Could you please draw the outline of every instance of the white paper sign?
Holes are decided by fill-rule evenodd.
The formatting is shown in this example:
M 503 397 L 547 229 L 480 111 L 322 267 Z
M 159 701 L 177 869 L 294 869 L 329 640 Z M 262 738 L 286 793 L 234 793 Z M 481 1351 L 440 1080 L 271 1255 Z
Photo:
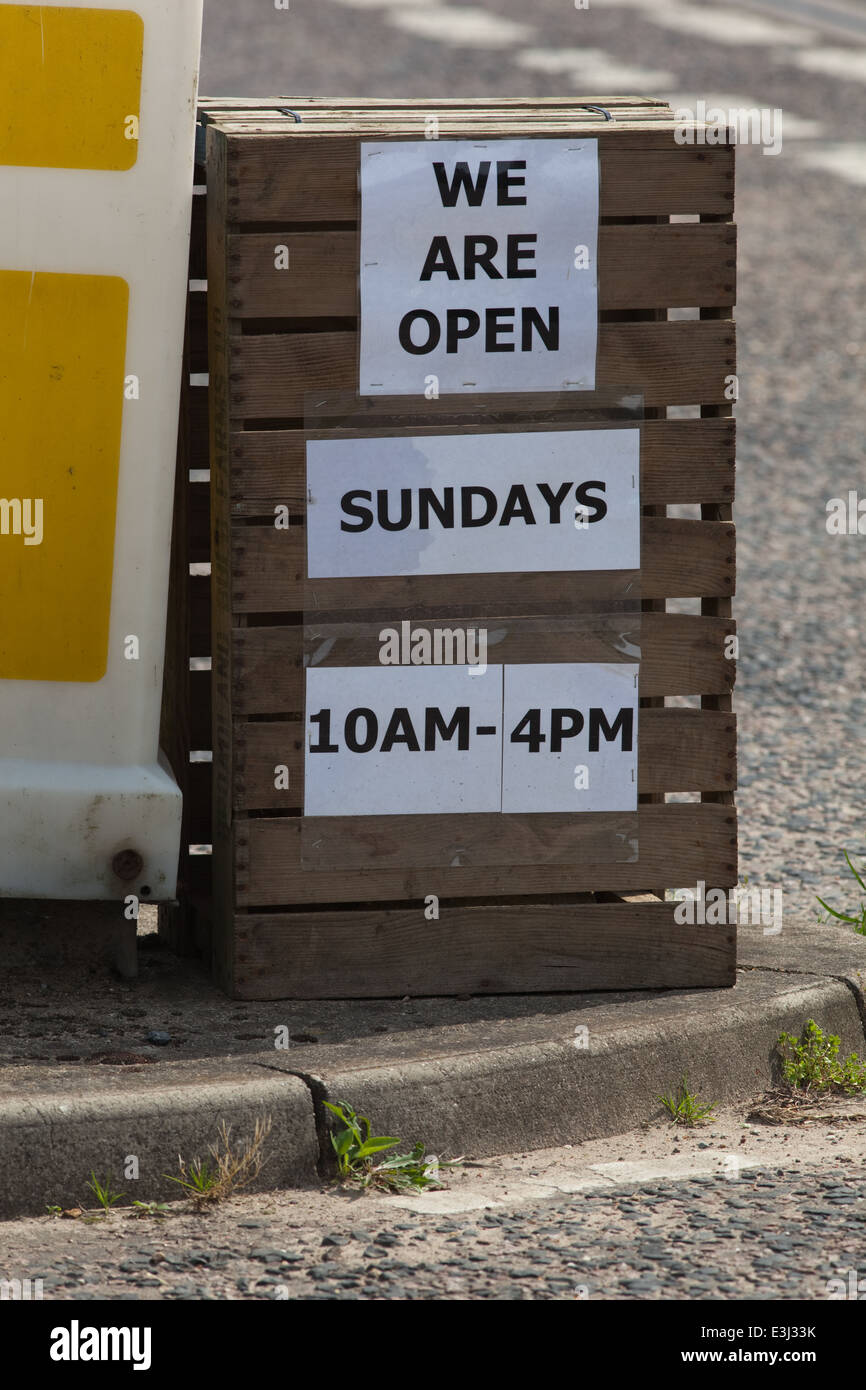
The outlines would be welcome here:
M 620 811 L 637 809 L 637 665 L 595 663 L 512 666 L 505 668 L 504 729 L 502 808 L 504 812 Z
M 351 816 L 443 813 L 632 811 L 637 807 L 637 665 L 576 663 L 511 666 L 309 668 L 306 673 L 305 816 Z
M 610 430 L 556 431 L 450 436 L 312 440 L 307 443 L 307 523 L 309 578 L 634 569 L 640 568 L 639 429 Z
M 305 815 L 342 816 L 500 811 L 501 794 L 502 667 L 488 667 L 482 672 L 467 666 L 308 668 L 306 674 Z
M 555 139 L 428 140 L 361 144 L 361 263 L 360 394 L 382 394 L 588 390 L 594 389 L 597 325 L 598 142 L 573 136 Z

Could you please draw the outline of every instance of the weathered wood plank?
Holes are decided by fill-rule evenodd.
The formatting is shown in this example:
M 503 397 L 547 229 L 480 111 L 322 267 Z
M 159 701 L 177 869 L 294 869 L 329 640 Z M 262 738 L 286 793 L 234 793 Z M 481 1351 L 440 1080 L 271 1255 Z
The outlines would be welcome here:
M 228 146 L 229 182 L 229 214 L 233 222 L 304 223 L 357 222 L 359 209 L 358 176 L 360 139 L 347 135 L 308 132 L 298 139 L 275 133 L 234 135 L 219 133 Z M 650 215 L 731 214 L 733 206 L 734 151 L 724 146 L 675 146 L 672 133 L 663 135 L 668 148 L 654 149 L 649 136 L 618 129 L 613 137 L 600 132 L 600 216 L 623 217 Z M 517 133 L 526 134 L 526 126 L 518 123 Z
M 638 788 L 640 793 L 732 790 L 735 784 L 736 750 L 736 717 L 729 713 L 673 708 L 641 709 L 638 724 Z M 247 811 L 300 809 L 303 805 L 304 763 L 303 724 L 297 720 L 237 724 L 234 729 L 236 764 L 234 808 Z M 278 791 L 275 786 L 277 767 L 288 769 L 288 789 Z
M 403 996 L 700 987 L 722 988 L 735 984 L 735 929 L 731 927 L 692 927 L 674 922 L 674 903 L 515 903 L 468 906 L 440 902 L 440 918 L 433 926 L 424 918 L 423 903 L 414 908 L 251 914 L 236 917 L 237 951 L 235 994 L 246 999 Z
M 277 530 L 273 525 L 236 525 L 232 537 L 234 613 L 263 613 L 296 611 L 315 607 L 320 610 L 389 609 L 404 613 L 418 605 L 440 605 L 445 614 L 473 606 L 502 613 L 538 611 L 556 613 L 579 608 L 583 601 L 623 594 L 623 580 L 620 572 L 590 571 L 365 577 L 362 584 L 356 579 L 319 579 L 304 583 L 306 527 L 298 526 Z M 735 569 L 735 537 L 732 523 L 645 516 L 641 526 L 641 570 L 639 591 L 642 598 L 719 596 L 733 593 Z
M 640 696 L 725 694 L 732 689 L 734 663 L 724 658 L 725 638 L 736 630 L 732 619 L 662 613 L 646 613 L 626 622 L 625 636 L 640 644 Z M 236 628 L 232 634 L 232 657 L 234 680 L 232 703 L 235 719 L 263 715 L 300 715 L 303 710 L 303 628 L 298 626 Z M 489 651 L 489 659 L 513 662 L 634 660 L 635 656 L 612 649 L 609 624 L 594 632 L 590 624 L 583 630 L 574 622 L 554 619 L 506 636 Z M 335 664 L 376 664 L 378 657 L 378 624 L 362 628 L 351 624 L 344 629 L 347 638 L 362 640 L 335 643 Z M 327 632 L 334 636 L 340 629 L 330 625 Z
M 190 802 L 188 832 L 188 839 L 190 844 L 210 844 L 212 840 L 212 814 L 213 798 L 212 781 L 213 765 L 209 762 L 190 762 L 188 770 L 188 791 Z
M 666 112 L 633 110 L 627 113 L 627 119 L 610 122 L 592 111 L 575 111 L 566 115 L 540 115 L 529 123 L 523 116 L 501 112 L 491 112 L 481 118 L 440 111 L 438 138 L 473 139 L 486 135 L 491 138 L 540 138 L 569 136 L 597 140 L 600 154 L 614 148 L 617 152 L 640 153 L 680 151 L 684 148 L 674 138 L 678 125 Z M 290 139 L 292 144 L 309 148 L 322 138 L 388 141 L 426 138 L 424 124 L 416 114 L 399 113 L 392 115 L 362 114 L 344 119 L 322 116 L 298 123 L 291 115 L 275 112 L 257 117 L 239 113 L 222 113 L 211 126 L 229 139 L 266 139 L 274 135 Z
M 191 805 L 188 776 L 190 739 L 189 616 L 185 599 L 188 588 L 189 546 L 187 516 L 188 489 L 189 421 L 188 402 L 189 323 L 187 318 L 183 357 L 184 372 L 181 387 L 173 507 L 164 667 L 159 744 L 168 761 L 183 796 L 181 839 L 177 879 L 182 880 L 188 852 Z M 196 944 L 189 906 L 178 896 L 177 901 L 159 904 L 158 933 L 176 954 L 190 954 Z
M 212 655 L 212 639 L 211 635 L 212 615 L 211 580 L 209 576 L 195 576 L 188 577 L 187 600 L 189 615 L 189 655 L 194 658 L 208 657 Z
M 596 380 L 598 388 L 640 386 L 647 406 L 725 402 L 726 376 L 735 369 L 735 335 L 732 321 L 681 321 L 677 322 L 601 323 Z M 314 391 L 323 393 L 356 390 L 358 338 L 353 330 L 234 336 L 230 341 L 232 369 L 229 386 L 231 414 L 241 419 L 301 419 L 304 414 L 306 393 Z M 530 412 L 540 407 L 537 394 L 509 395 L 509 408 Z M 495 397 L 469 396 L 474 406 L 495 404 Z M 592 406 L 592 393 L 581 392 L 580 406 Z M 423 393 L 423 371 L 419 365 L 419 395 Z
M 386 112 L 406 110 L 430 110 L 430 98 L 382 97 L 365 98 L 361 97 L 339 98 L 310 96 L 244 97 L 216 97 L 199 96 L 198 106 L 200 111 L 213 112 L 215 117 L 225 110 L 252 111 L 286 107 L 299 110 L 316 109 L 342 113 L 346 111 L 363 110 Z M 503 97 L 498 95 L 481 97 L 436 97 L 434 108 L 473 112 L 487 109 L 516 111 L 529 115 L 538 110 L 570 110 L 584 103 L 602 105 L 612 110 L 616 108 L 671 108 L 663 98 L 623 94 L 581 96 L 574 94 L 567 97 Z
M 641 460 L 641 496 L 645 504 L 660 505 L 733 501 L 735 482 L 735 420 L 692 419 L 648 421 L 642 425 Z M 231 438 L 232 516 L 273 515 L 274 505 L 287 505 L 292 515 L 302 516 L 305 505 L 305 434 L 300 430 L 238 431 Z M 466 434 L 466 430 L 455 426 L 436 429 L 416 424 L 412 427 L 425 434 Z M 540 424 L 501 426 L 503 432 L 540 429 Z M 397 432 L 384 427 L 375 432 L 385 435 Z M 471 427 L 473 433 L 484 433 L 484 425 Z M 568 422 L 550 428 L 569 428 Z
M 599 309 L 614 309 L 732 305 L 735 300 L 736 228 L 731 224 L 602 225 L 599 230 L 598 261 Z M 299 318 L 325 316 L 354 317 L 358 314 L 358 234 L 353 230 L 242 234 L 228 238 L 228 255 L 231 283 L 228 302 L 232 313 L 240 318 Z M 288 248 L 288 269 L 276 269 L 278 245 Z
M 233 326 L 226 310 L 227 290 L 226 237 L 231 234 L 225 144 L 210 133 L 207 142 L 208 217 L 207 221 L 209 390 L 210 426 L 213 611 L 213 645 L 207 644 L 212 661 L 213 749 L 212 881 L 213 899 L 213 943 L 212 966 L 217 979 L 229 993 L 233 989 L 235 945 L 234 932 L 235 876 L 234 836 L 232 796 L 233 754 L 231 591 L 229 460 L 231 421 L 229 342 Z
M 190 708 L 190 733 L 189 746 L 191 750 L 200 751 L 212 750 L 211 670 L 197 670 L 189 672 Z
M 736 815 L 731 807 L 708 804 L 643 805 L 639 812 L 639 861 L 631 863 L 589 862 L 583 858 L 583 846 L 600 834 L 600 817 L 563 816 L 573 860 L 568 864 L 506 862 L 493 867 L 441 868 L 432 857 L 450 833 L 452 843 L 474 842 L 480 851 L 505 856 L 507 817 L 437 816 L 363 818 L 370 860 L 386 865 L 390 848 L 404 861 L 415 853 L 418 862 L 428 861 L 426 868 L 329 869 L 323 872 L 303 867 L 301 849 L 302 817 L 253 818 L 235 823 L 237 905 L 251 908 L 302 904 L 422 900 L 431 892 L 446 898 L 490 898 L 503 895 L 542 895 L 597 890 L 602 886 L 615 893 L 643 888 L 647 881 L 677 887 L 702 881 L 729 887 L 737 882 Z M 335 855 L 341 842 L 339 823 L 330 820 Z M 516 826 L 510 855 L 519 854 L 523 832 Z M 469 822 L 481 819 L 495 824 L 473 830 Z

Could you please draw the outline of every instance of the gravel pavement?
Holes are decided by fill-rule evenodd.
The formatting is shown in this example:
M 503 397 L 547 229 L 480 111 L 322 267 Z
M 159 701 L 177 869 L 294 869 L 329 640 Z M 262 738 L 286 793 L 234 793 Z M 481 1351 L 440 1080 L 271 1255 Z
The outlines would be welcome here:
M 849 1270 L 866 1279 L 866 1102 L 841 1102 L 793 1113 L 790 1124 L 770 1125 L 751 1118 L 752 1106 L 721 1111 L 703 1128 L 680 1130 L 664 1121 L 613 1140 L 496 1159 L 454 1170 L 447 1192 L 400 1197 L 332 1189 L 239 1196 L 198 1216 L 184 1203 L 170 1204 L 167 1216 L 140 1218 L 118 1208 L 108 1217 L 47 1217 L 0 1224 L 0 1277 L 42 1279 L 45 1299 L 220 1300 L 726 1300 L 731 1299 L 826 1300 L 850 1283 Z

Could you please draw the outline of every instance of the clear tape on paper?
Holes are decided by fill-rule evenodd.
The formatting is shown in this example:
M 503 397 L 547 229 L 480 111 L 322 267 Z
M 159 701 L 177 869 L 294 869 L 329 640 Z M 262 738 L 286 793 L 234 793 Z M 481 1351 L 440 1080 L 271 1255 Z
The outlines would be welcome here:
M 546 398 L 529 416 L 500 407 L 457 412 L 445 401 L 391 403 L 348 396 L 309 398 L 305 435 L 305 538 L 303 610 L 309 613 L 390 612 L 405 618 L 443 611 L 470 617 L 474 609 L 508 614 L 570 614 L 589 604 L 633 600 L 639 597 L 641 398 L 636 392 L 609 392 L 578 416 L 573 397 Z
M 504 411 L 440 412 L 425 436 L 403 401 L 402 430 L 384 403 L 322 402 L 307 423 L 313 445 L 307 460 L 309 541 L 305 574 L 302 865 L 309 870 L 597 864 L 638 860 L 637 772 L 640 624 L 639 396 L 620 392 L 587 416 L 555 415 L 552 429 L 541 432 L 537 415 L 517 429 L 502 429 Z M 593 522 L 611 517 L 603 544 L 592 534 Z M 346 519 L 366 522 L 357 532 L 339 529 Z
M 494 630 L 484 622 L 390 626 L 309 622 L 305 630 L 302 863 L 311 869 L 634 862 L 638 852 L 637 791 L 639 731 L 640 611 L 501 620 Z

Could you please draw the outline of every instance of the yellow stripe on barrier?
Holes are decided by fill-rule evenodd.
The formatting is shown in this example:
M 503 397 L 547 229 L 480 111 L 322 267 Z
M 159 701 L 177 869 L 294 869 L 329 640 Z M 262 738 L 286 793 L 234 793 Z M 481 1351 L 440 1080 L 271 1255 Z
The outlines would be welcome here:
M 129 11 L 0 4 L 0 165 L 125 171 L 135 165 L 137 154 L 144 25 L 140 15 Z
M 0 546 L 0 678 L 42 681 L 98 681 L 106 672 L 111 599 L 129 288 L 122 277 L 0 271 Z

